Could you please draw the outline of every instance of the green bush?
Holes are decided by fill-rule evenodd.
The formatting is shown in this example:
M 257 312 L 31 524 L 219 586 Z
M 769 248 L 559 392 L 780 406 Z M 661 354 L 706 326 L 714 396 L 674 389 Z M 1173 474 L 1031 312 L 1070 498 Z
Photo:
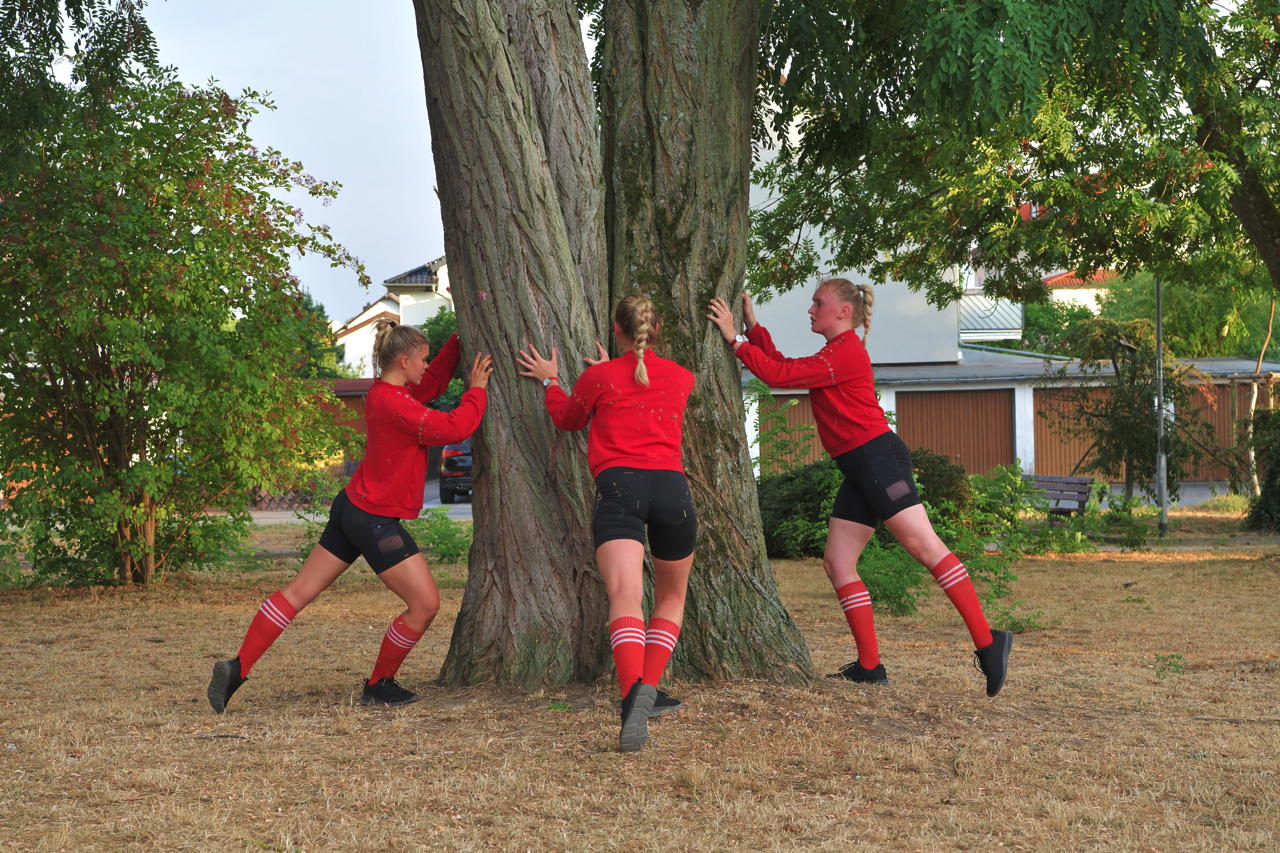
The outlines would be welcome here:
M 916 560 L 897 543 L 885 544 L 872 536 L 859 561 L 858 568 L 859 575 L 867 587 L 877 612 L 900 616 L 914 613 L 918 599 L 930 583 L 930 575 Z
M 998 466 L 985 475 L 968 476 L 945 456 L 921 449 L 913 451 L 914 475 L 936 533 L 963 562 L 989 603 L 1008 595 L 1015 575 L 1009 570 L 1013 560 L 1027 553 L 1094 551 L 1094 540 L 1104 532 L 1104 520 L 1098 511 L 1105 483 L 1096 488 L 1084 514 L 1050 526 L 1045 496 L 1023 479 L 1018 465 Z M 834 462 L 824 461 L 761 479 L 758 492 L 768 554 L 773 558 L 816 557 L 823 553 L 831 505 L 842 478 Z M 910 614 L 930 575 L 880 526 L 861 557 L 858 568 L 878 607 L 894 614 Z M 1036 614 L 1018 618 L 1008 607 L 1001 615 L 1010 625 L 1034 625 Z M 1123 519 L 1112 522 L 1112 532 Z
M 455 521 L 449 518 L 447 510 L 442 507 L 432 507 L 425 510 L 420 518 L 404 522 L 406 529 L 432 560 L 442 563 L 458 563 L 466 560 L 472 543 L 473 530 L 471 525 Z
M 768 555 L 772 557 L 791 558 L 805 556 L 821 556 L 825 542 L 827 522 L 835 495 L 842 481 L 842 476 L 833 461 L 825 460 L 796 468 L 782 474 L 763 477 L 758 484 L 758 496 Z
M 912 449 L 913 470 L 922 499 L 936 508 L 946 505 L 949 511 L 962 516 L 972 510 L 974 497 L 969 478 L 962 466 L 955 463 L 948 457 L 923 448 Z

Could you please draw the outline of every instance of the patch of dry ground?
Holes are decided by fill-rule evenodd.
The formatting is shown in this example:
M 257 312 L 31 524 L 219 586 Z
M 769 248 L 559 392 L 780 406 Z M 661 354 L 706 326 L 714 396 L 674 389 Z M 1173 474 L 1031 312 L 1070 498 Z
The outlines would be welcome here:
M 1273 850 L 1280 848 L 1280 547 L 1174 553 L 1103 554 L 1037 559 L 1019 565 L 1015 595 L 1058 625 L 1016 638 L 1010 681 L 1001 696 L 988 701 L 969 659 L 963 627 L 940 594 L 931 594 L 915 617 L 879 619 L 890 688 L 866 688 L 822 680 L 799 688 L 759 683 L 673 684 L 687 708 L 653 724 L 646 750 L 630 756 L 616 753 L 616 698 L 611 686 L 559 688 L 528 694 L 485 686 L 465 690 L 432 686 L 462 592 L 451 583 L 440 618 L 405 666 L 402 680 L 426 694 L 416 706 L 375 712 L 352 702 L 396 604 L 368 571 L 353 570 L 296 620 L 221 717 L 212 713 L 203 696 L 212 660 L 232 654 L 256 605 L 286 577 L 287 560 L 265 573 L 174 578 L 148 591 L 27 591 L 0 594 L 0 849 L 549 850 Z M 777 564 L 783 596 L 806 635 L 819 671 L 830 671 L 851 657 L 852 642 L 816 560 Z

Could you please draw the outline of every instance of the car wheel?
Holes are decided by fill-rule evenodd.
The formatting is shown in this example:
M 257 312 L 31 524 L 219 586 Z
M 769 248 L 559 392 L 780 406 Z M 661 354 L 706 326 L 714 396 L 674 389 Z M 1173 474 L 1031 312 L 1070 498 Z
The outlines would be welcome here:
M 455 500 L 456 494 L 455 490 L 451 486 L 447 486 L 443 483 L 440 484 L 440 499 L 442 504 L 453 504 Z

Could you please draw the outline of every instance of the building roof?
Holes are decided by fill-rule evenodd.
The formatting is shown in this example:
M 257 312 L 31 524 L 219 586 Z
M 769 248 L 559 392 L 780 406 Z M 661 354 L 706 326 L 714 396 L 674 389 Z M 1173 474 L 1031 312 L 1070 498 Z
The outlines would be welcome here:
M 919 364 L 888 364 L 875 366 L 876 383 L 887 388 L 908 389 L 914 386 L 985 384 L 1024 384 L 1057 379 L 1054 375 L 1065 366 L 1067 383 L 1074 379 L 1093 379 L 1112 375 L 1108 365 L 1098 372 L 1082 372 L 1078 361 L 1067 357 L 1028 352 L 975 344 L 961 344 L 962 359 L 958 362 Z M 1268 382 L 1280 380 L 1280 362 L 1264 362 L 1260 371 L 1255 372 L 1256 361 L 1235 358 L 1181 359 L 1219 381 L 1231 380 Z M 805 393 L 782 391 L 780 393 Z
M 436 285 L 440 283 L 438 276 L 439 270 L 447 264 L 444 256 L 404 272 L 385 280 L 384 284 L 391 290 L 392 286 L 402 287 L 407 285 L 411 286 Z
M 959 332 L 961 341 L 988 340 L 1003 340 L 1021 337 L 1023 328 L 1023 306 L 1006 299 L 993 298 L 981 293 L 966 292 L 962 297 L 959 306 Z
M 1042 280 L 1044 284 L 1052 289 L 1081 288 L 1095 288 L 1118 277 L 1118 273 L 1112 270 L 1099 270 L 1090 272 L 1082 279 L 1075 271 L 1071 270 L 1044 277 Z
M 371 378 L 338 378 L 333 380 L 335 395 L 340 398 L 363 397 L 375 381 Z

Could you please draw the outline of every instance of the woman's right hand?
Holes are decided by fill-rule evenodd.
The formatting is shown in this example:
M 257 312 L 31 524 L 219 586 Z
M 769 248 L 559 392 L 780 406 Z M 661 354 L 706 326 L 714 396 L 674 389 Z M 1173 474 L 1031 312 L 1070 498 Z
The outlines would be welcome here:
M 731 311 L 727 303 L 719 297 L 715 297 L 709 302 L 707 316 L 719 330 L 726 343 L 731 343 L 737 335 Z
M 534 346 L 530 346 L 527 350 L 523 350 L 516 355 L 517 366 L 521 368 L 519 375 L 531 378 L 541 382 L 549 378 L 558 380 L 558 355 L 556 349 L 552 347 L 549 359 L 544 359 Z
M 757 325 L 757 321 L 752 300 L 750 294 L 744 291 L 742 294 L 742 314 L 745 328 L 749 330 Z
M 467 383 L 469 388 L 486 388 L 490 377 L 493 371 L 492 356 L 485 354 L 477 354 L 469 370 Z

